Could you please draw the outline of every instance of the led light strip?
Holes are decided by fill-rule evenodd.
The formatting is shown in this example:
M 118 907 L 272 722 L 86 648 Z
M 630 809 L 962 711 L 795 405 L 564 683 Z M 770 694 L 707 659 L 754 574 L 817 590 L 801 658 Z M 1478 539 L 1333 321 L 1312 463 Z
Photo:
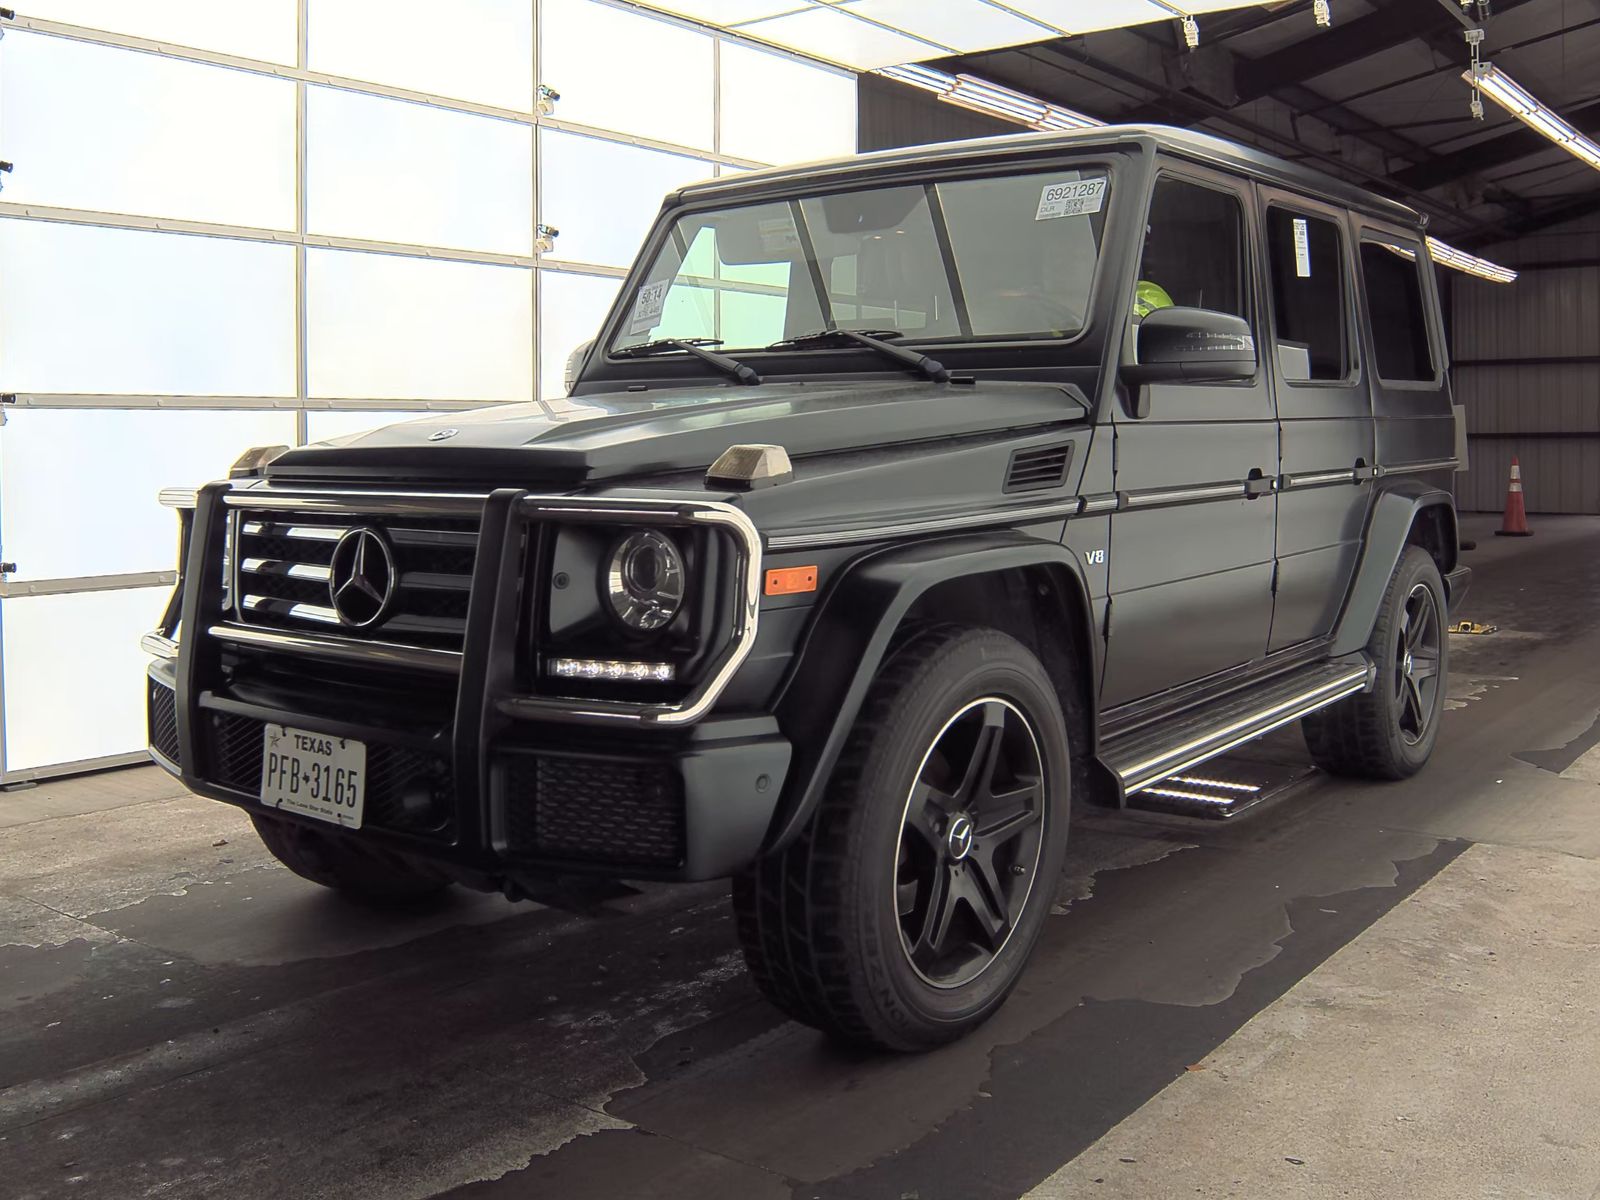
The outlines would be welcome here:
M 873 73 L 936 95 L 940 100 L 1037 130 L 1087 129 L 1105 126 L 1107 122 L 967 74 L 954 75 L 920 64 L 880 68 Z M 1509 283 L 1518 278 L 1516 271 L 1459 250 L 1436 238 L 1428 237 L 1427 242 L 1434 261 L 1450 268 L 1494 282 Z
M 1462 73 L 1463 78 L 1531 128 L 1595 169 L 1600 170 L 1600 145 L 1576 129 L 1496 66 L 1490 64 L 1478 67 L 1475 78 L 1472 69 Z

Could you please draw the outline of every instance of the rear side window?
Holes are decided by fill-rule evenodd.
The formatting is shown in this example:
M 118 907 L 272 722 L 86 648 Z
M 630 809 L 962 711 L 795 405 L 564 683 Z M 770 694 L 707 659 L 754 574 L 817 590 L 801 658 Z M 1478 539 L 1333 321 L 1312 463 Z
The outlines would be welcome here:
M 1372 337 L 1378 375 L 1383 379 L 1397 381 L 1433 381 L 1435 377 L 1419 268 L 1416 250 L 1386 243 L 1362 242 L 1360 249 L 1361 266 L 1368 309 L 1371 315 Z
M 1289 383 L 1344 380 L 1350 373 L 1349 349 L 1341 232 L 1331 220 L 1274 207 L 1268 210 L 1267 226 L 1274 313 L 1277 363 L 1282 377 Z

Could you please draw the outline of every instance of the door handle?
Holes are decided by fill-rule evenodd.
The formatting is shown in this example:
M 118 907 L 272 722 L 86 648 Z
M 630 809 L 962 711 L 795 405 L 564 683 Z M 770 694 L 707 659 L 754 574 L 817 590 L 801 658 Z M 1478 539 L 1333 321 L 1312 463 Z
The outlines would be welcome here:
M 1263 473 L 1260 468 L 1253 468 L 1245 481 L 1245 496 L 1249 499 L 1255 499 L 1271 493 L 1276 489 L 1277 481 L 1275 476 L 1268 476 Z

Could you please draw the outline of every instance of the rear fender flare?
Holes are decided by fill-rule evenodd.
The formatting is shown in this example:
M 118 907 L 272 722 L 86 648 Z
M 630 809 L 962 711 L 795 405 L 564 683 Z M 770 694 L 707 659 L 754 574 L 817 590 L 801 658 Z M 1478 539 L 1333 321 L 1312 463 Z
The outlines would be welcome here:
M 767 852 L 785 846 L 808 822 L 853 728 L 869 687 L 889 652 L 895 633 L 918 598 L 934 587 L 957 579 L 1023 568 L 1048 568 L 1060 581 L 1059 586 L 1075 588 L 1083 623 L 1081 643 L 1091 657 L 1098 657 L 1083 571 L 1074 554 L 1062 544 L 1011 532 L 946 538 L 895 548 L 858 561 L 828 589 L 781 690 L 775 709 L 779 724 L 794 746 L 794 761 L 768 835 Z
M 1453 499 L 1450 493 L 1413 480 L 1404 480 L 1382 490 L 1376 498 L 1363 541 L 1363 552 L 1335 633 L 1331 654 L 1336 657 L 1363 649 L 1367 645 L 1389 583 L 1421 512 L 1440 505 L 1448 512 L 1448 528 L 1453 534 L 1456 528 Z M 1453 536 L 1445 548 L 1447 561 L 1442 565 L 1441 573 L 1448 573 L 1455 565 L 1456 547 Z

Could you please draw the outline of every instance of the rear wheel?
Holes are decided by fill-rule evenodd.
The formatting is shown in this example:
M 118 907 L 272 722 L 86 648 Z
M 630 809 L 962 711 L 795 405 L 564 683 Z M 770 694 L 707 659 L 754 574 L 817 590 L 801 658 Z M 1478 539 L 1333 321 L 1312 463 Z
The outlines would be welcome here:
M 406 904 L 443 891 L 451 883 L 446 877 L 382 849 L 361 845 L 353 840 L 271 816 L 251 814 L 252 823 L 269 852 L 298 876 L 340 892 L 351 899 L 374 905 Z
M 1437 738 L 1448 681 L 1447 609 L 1442 579 L 1433 558 L 1422 548 L 1408 545 L 1395 570 L 1366 650 L 1379 669 L 1373 688 L 1304 718 L 1303 727 L 1308 748 L 1317 764 L 1331 773 L 1392 780 L 1410 777 L 1427 762 Z
M 762 991 L 786 1013 L 841 1040 L 899 1050 L 923 1049 L 959 1037 L 993 1014 L 1014 986 L 1041 931 L 1064 856 L 1070 807 L 1068 742 L 1055 690 L 1039 661 L 1015 639 L 992 629 L 940 628 L 912 638 L 880 673 L 812 824 L 788 847 L 735 879 L 734 902 L 747 962 Z

